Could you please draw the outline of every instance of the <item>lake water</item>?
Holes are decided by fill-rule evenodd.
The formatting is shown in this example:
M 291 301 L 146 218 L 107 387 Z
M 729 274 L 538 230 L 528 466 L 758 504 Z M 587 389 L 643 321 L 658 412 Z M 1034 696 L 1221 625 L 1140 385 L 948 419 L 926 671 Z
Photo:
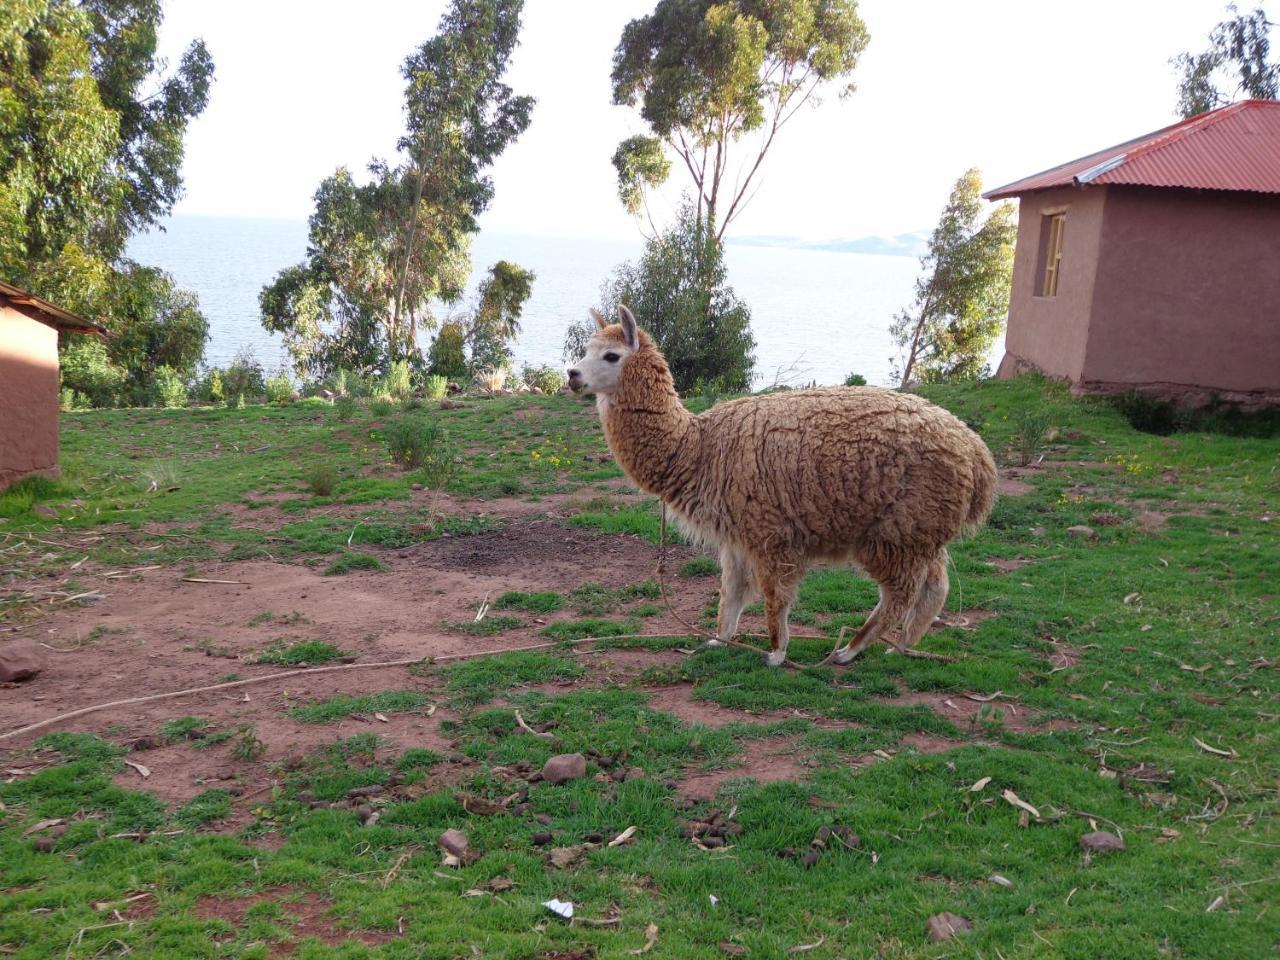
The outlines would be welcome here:
M 887 332 L 893 313 L 910 303 L 919 266 L 916 258 L 733 245 L 725 248 L 730 283 L 751 309 L 757 346 L 757 385 L 769 385 L 781 368 L 788 382 L 840 383 L 851 372 L 861 373 L 872 384 L 887 384 L 893 347 Z M 288 362 L 278 338 L 261 328 L 257 295 L 280 269 L 303 260 L 308 226 L 303 222 L 188 216 L 175 216 L 166 222 L 166 229 L 135 237 L 128 248 L 131 258 L 169 271 L 180 286 L 197 293 L 212 330 L 205 357 L 210 364 L 226 364 L 241 347 L 251 347 L 268 371 Z M 521 320 L 522 332 L 515 346 L 516 363 L 560 365 L 565 329 L 597 302 L 601 285 L 619 263 L 637 257 L 643 243 L 513 235 L 484 231 L 473 241 L 473 283 L 496 259 L 509 259 L 537 273 L 537 279 Z

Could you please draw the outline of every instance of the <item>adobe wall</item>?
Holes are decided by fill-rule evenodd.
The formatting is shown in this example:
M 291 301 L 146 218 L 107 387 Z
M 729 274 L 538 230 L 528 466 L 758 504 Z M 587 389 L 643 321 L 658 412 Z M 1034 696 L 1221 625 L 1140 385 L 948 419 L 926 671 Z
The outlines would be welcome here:
M 1071 188 L 1035 192 L 1020 197 L 1018 229 L 1006 339 L 1006 355 L 997 374 L 1007 378 L 1032 367 L 1058 379 L 1078 380 L 1084 368 L 1090 307 L 1094 297 L 1094 271 L 1100 244 L 1106 196 L 1104 190 Z M 1062 211 L 1066 213 L 1061 264 L 1056 297 L 1037 297 L 1042 215 Z
M 1217 391 L 1237 400 L 1280 395 L 1280 197 L 1253 194 L 1158 190 L 1109 186 L 1089 340 L 1081 382 L 1084 387 L 1138 386 L 1173 398 L 1180 393 L 1193 400 Z
M 58 462 L 59 377 L 58 368 L 57 333 L 53 328 L 29 318 L 11 307 L 0 305 L 0 491 L 32 472 L 56 473 Z

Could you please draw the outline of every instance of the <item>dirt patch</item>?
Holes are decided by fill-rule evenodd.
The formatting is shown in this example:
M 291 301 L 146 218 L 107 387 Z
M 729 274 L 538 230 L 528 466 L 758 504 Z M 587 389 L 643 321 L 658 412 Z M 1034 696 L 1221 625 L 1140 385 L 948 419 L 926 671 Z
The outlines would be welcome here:
M 273 918 L 269 922 L 286 929 L 297 939 L 315 938 L 330 946 L 337 946 L 352 940 L 371 946 L 378 946 L 396 939 L 396 934 L 378 931 L 354 930 L 339 926 L 339 918 L 332 915 L 333 903 L 312 892 L 298 892 L 286 887 L 275 887 L 247 897 L 226 898 L 203 896 L 196 901 L 193 911 L 201 919 L 226 921 L 236 932 L 245 924 L 246 916 L 254 906 L 264 903 L 276 903 L 283 914 Z M 274 957 L 290 957 L 297 948 L 297 943 L 267 943 L 268 955 Z
M 998 612 L 980 608 L 970 608 L 959 611 L 948 612 L 936 618 L 930 629 L 955 628 L 967 630 L 976 629 L 978 625 L 987 620 L 992 619 L 998 616 Z
M 1024 481 L 1012 477 L 1000 476 L 997 482 L 996 491 L 999 496 L 1023 496 L 1035 492 L 1035 487 Z
M 1148 510 L 1139 512 L 1133 520 L 1145 531 L 1152 532 L 1163 530 L 1172 514 L 1158 511 Z
M 1032 564 L 1037 561 L 1029 558 L 1018 557 L 1014 558 L 991 558 L 986 561 L 987 565 L 994 567 L 1003 573 L 1011 572 Z
M 975 727 L 982 723 L 994 723 L 1012 732 L 1043 732 L 1066 729 L 1074 729 L 1076 725 L 1066 721 L 1040 721 L 1036 713 L 1004 696 L 928 691 L 906 691 L 893 698 L 878 698 L 877 702 L 895 706 L 926 706 L 959 727 Z M 913 746 L 904 739 L 903 744 Z
M 649 695 L 649 706 L 653 710 L 674 715 L 687 724 L 699 724 L 710 727 L 721 727 L 733 723 L 763 724 L 791 719 L 801 716 L 797 711 L 782 711 L 747 712 L 724 707 L 713 702 L 694 698 L 692 685 L 687 684 L 646 690 Z
M 750 778 L 759 783 L 804 779 L 810 771 L 797 755 L 798 737 L 784 737 L 743 742 L 743 753 L 736 758 L 739 766 L 711 771 L 688 771 L 679 784 L 680 796 L 702 800 L 712 799 L 723 784 L 732 779 Z

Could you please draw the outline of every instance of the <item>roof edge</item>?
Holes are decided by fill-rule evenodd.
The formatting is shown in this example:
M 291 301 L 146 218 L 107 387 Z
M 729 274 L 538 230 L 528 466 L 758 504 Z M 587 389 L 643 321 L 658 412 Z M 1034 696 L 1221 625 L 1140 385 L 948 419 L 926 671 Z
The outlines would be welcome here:
M 19 309 L 27 308 L 21 312 L 35 320 L 60 331 L 67 331 L 104 336 L 108 333 L 104 326 L 61 308 L 15 285 L 0 281 L 0 301 L 5 301 Z

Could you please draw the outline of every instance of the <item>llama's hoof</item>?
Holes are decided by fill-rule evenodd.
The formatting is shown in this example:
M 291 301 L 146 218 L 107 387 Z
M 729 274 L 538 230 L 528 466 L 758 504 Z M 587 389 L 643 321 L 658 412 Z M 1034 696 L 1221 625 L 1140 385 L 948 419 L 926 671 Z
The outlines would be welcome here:
M 717 648 L 726 646 L 724 641 L 717 639 L 708 639 L 704 645 L 707 648 Z
M 786 654 L 785 650 L 774 650 L 764 656 L 764 661 L 767 667 L 777 667 L 782 665 L 786 659 Z
M 846 665 L 852 662 L 859 655 L 860 651 L 856 650 L 849 646 L 845 646 L 834 651 L 831 658 L 831 662 L 837 665 Z

